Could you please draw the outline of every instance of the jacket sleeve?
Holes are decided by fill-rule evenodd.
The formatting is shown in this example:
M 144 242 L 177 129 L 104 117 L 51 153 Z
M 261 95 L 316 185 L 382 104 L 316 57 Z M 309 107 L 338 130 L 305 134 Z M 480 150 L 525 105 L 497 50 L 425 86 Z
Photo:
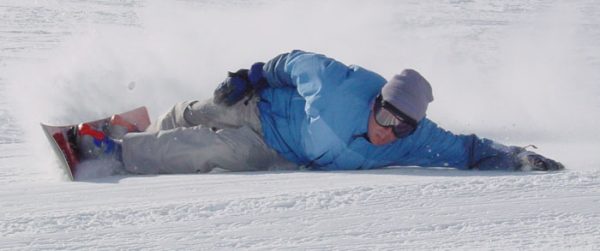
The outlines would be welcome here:
M 351 69 L 342 63 L 323 55 L 297 50 L 279 55 L 266 63 L 263 67 L 263 72 L 270 88 L 280 88 L 284 87 L 291 88 L 295 88 L 300 96 L 306 100 L 307 114 L 311 108 L 319 108 L 319 100 L 325 98 L 326 95 L 334 95 L 334 91 L 346 76 Z
M 295 50 L 291 52 L 281 54 L 270 60 L 263 66 L 264 75 L 268 82 L 269 86 L 273 88 L 284 87 L 291 87 L 295 88 L 298 87 L 298 80 L 300 75 L 314 76 L 319 74 L 322 69 L 320 69 L 322 64 L 326 64 L 335 60 L 327 58 L 323 55 L 306 52 L 299 50 Z
M 419 135 L 412 139 L 416 147 L 410 152 L 409 157 L 415 165 L 422 166 L 440 166 L 453 167 L 463 169 L 472 169 L 474 168 L 484 170 L 496 169 L 501 170 L 511 170 L 520 164 L 516 156 L 523 148 L 512 146 L 507 146 L 485 138 L 481 138 L 474 134 L 468 135 L 457 135 L 440 127 L 432 121 L 425 119 L 419 129 Z

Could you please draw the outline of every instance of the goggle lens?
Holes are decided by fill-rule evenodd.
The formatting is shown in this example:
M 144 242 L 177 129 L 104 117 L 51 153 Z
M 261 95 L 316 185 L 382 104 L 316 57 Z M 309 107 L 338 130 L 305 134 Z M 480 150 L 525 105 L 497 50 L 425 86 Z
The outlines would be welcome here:
M 391 112 L 383 107 L 382 103 L 376 102 L 374 109 L 375 115 L 375 120 L 377 124 L 383 127 L 388 127 L 392 128 L 392 131 L 397 138 L 402 138 L 407 136 L 411 134 L 415 130 L 415 126 L 408 123 L 401 118 L 395 115 Z

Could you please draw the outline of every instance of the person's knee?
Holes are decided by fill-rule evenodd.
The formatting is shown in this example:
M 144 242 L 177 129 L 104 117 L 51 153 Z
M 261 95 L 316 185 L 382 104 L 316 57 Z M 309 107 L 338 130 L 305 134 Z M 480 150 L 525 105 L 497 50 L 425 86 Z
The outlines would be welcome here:
M 186 109 L 191 103 L 195 101 L 185 101 L 176 104 L 164 114 L 159 117 L 146 131 L 150 131 L 155 132 L 162 130 L 167 130 L 176 128 L 181 127 L 190 127 L 195 125 L 188 123 L 184 117 L 184 113 Z
M 200 108 L 198 107 L 199 103 L 199 101 L 192 101 L 190 102 L 183 102 L 185 103 L 185 107 L 183 109 L 183 120 L 188 124 L 192 126 L 195 126 L 200 124 L 198 117 L 201 114 L 198 112 Z

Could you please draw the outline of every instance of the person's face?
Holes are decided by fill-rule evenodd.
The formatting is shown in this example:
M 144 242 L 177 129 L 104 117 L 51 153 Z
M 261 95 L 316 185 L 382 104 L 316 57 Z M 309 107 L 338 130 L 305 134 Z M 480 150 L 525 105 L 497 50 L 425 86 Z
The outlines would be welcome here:
M 392 142 L 397 139 L 393 132 L 391 127 L 385 127 L 381 126 L 375 121 L 374 112 L 373 106 L 372 105 L 368 123 L 368 130 L 367 134 L 370 142 L 375 145 L 384 145 Z

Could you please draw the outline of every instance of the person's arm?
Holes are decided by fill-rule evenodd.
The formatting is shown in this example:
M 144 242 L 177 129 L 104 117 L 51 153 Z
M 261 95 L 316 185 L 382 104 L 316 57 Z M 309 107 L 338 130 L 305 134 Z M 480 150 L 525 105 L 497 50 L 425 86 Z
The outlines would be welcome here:
M 298 92 L 306 101 L 308 106 L 314 106 L 313 102 L 316 102 L 323 95 L 327 95 L 334 94 L 333 90 L 341 84 L 347 75 L 352 69 L 340 62 L 320 54 L 295 50 L 291 52 L 281 54 L 264 64 L 263 69 L 263 75 L 270 88 L 295 88 Z
M 282 54 L 265 63 L 263 67 L 263 76 L 268 84 L 268 88 L 286 88 L 295 90 L 299 97 L 305 101 L 304 107 L 305 119 L 299 127 L 303 156 L 313 164 L 329 163 L 346 145 L 346 141 L 338 136 L 339 129 L 335 122 L 331 113 L 335 111 L 340 104 L 348 103 L 349 95 L 341 95 L 338 88 L 343 85 L 352 84 L 345 81 L 350 72 L 356 70 L 324 55 L 296 50 Z
M 512 169 L 519 164 L 515 157 L 518 148 L 506 146 L 485 138 L 481 138 L 474 134 L 468 135 L 457 135 L 440 127 L 435 123 L 425 118 L 421 123 L 420 128 L 411 139 L 414 145 L 414 150 L 410 152 L 409 157 L 415 160 L 415 165 L 422 166 L 428 166 L 453 167 L 461 169 L 470 169 L 474 168 L 483 169 Z
M 557 170 L 564 169 L 563 165 L 553 160 L 544 157 L 536 153 L 527 150 L 521 147 L 504 145 L 493 140 L 479 137 L 475 134 L 465 135 L 457 135 L 440 127 L 432 121 L 426 119 L 420 133 L 414 140 L 419 147 L 415 147 L 415 150 L 410 153 L 410 157 L 414 157 L 415 165 L 424 166 L 444 166 L 465 169 L 496 170 Z
M 321 94 L 329 94 L 332 89 L 336 88 L 341 81 L 351 69 L 347 66 L 335 60 L 319 54 L 295 50 L 291 52 L 281 54 L 265 63 L 259 62 L 255 63 L 248 69 L 241 69 L 235 72 L 229 72 L 227 78 L 215 89 L 214 98 L 216 104 L 232 105 L 249 96 L 262 91 L 267 88 L 295 88 L 298 92 L 307 102 L 307 107 L 311 105 Z

